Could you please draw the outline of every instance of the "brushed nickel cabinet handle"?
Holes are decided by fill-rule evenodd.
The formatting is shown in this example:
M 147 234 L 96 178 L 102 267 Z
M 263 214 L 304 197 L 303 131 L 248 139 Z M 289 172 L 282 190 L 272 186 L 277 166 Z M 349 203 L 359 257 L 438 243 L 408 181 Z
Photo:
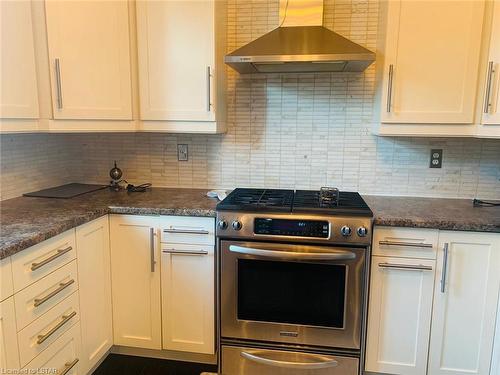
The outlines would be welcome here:
M 56 87 L 57 97 L 57 107 L 60 111 L 63 107 L 62 88 L 61 78 L 61 74 L 60 59 L 56 57 L 55 62 Z
M 34 307 L 37 307 L 48 301 L 51 298 L 55 296 L 74 283 L 75 281 L 74 279 L 70 279 L 68 282 L 64 283 L 59 283 L 59 287 L 45 296 L 41 298 L 38 298 L 34 299 Z
M 38 262 L 32 263 L 31 267 L 31 271 L 33 271 L 37 270 L 43 266 L 55 260 L 73 249 L 72 246 L 65 247 L 67 248 L 57 250 L 56 254 L 53 255 L 49 257 L 42 261 Z
M 391 246 L 413 247 L 424 248 L 433 248 L 433 244 L 423 243 L 400 242 L 397 241 L 391 241 L 381 240 L 378 245 Z
M 205 230 L 200 230 L 180 229 L 164 229 L 163 231 L 164 233 L 191 234 L 205 235 L 209 234 L 209 231 Z
M 492 83 L 492 79 L 494 71 L 493 69 L 493 65 L 494 65 L 493 61 L 489 61 L 488 65 L 488 69 L 486 81 L 486 87 L 484 104 L 483 111 L 487 115 L 490 111 L 491 104 L 490 102 Z
M 74 311 L 67 315 L 63 315 L 60 319 L 62 320 L 53 327 L 45 334 L 41 335 L 38 336 L 37 340 L 37 344 L 41 344 L 44 342 L 54 334 L 57 330 L 63 326 L 69 321 L 77 314 L 76 311 Z
M 211 67 L 209 66 L 207 66 L 206 74 L 207 84 L 207 109 L 206 107 L 207 112 L 210 112 L 211 110 Z
M 166 249 L 161 252 L 168 254 L 187 255 L 208 255 L 208 251 L 203 250 L 197 251 L 186 251 L 174 249 Z
M 393 73 L 394 69 L 393 64 L 390 64 L 389 67 L 388 81 L 387 96 L 387 106 L 386 110 L 389 114 L 391 111 L 392 95 L 393 77 Z
M 449 245 L 450 244 L 446 243 L 444 244 L 443 253 L 442 273 L 441 282 L 441 293 L 445 293 L 446 288 L 447 268 L 448 259 L 449 253 Z
M 419 265 L 398 264 L 394 263 L 380 263 L 377 265 L 381 268 L 395 269 L 406 270 L 430 271 L 432 270 L 432 266 L 427 266 L 419 264 Z
M 59 371 L 58 372 L 59 375 L 64 375 L 68 373 L 79 361 L 79 359 L 77 358 L 73 360 L 73 361 L 65 363 L 65 364 L 64 368 Z
M 151 272 L 155 272 L 155 241 L 154 236 L 155 238 L 154 228 L 150 228 L 150 262 Z

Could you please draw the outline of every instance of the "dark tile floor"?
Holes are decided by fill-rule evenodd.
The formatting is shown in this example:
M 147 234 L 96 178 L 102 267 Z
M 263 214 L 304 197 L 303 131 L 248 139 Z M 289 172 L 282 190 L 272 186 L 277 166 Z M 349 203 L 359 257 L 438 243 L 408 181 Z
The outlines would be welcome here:
M 113 354 L 109 354 L 103 362 L 92 375 L 199 375 L 203 372 L 216 372 L 218 367 L 211 365 L 167 360 L 139 357 Z

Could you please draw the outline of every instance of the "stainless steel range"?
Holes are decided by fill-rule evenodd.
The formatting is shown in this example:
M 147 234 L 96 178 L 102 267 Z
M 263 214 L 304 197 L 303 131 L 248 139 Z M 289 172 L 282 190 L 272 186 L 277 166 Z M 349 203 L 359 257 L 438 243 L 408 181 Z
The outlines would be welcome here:
M 324 188 L 320 191 L 245 189 L 236 189 L 217 205 L 217 229 L 220 275 L 219 295 L 221 358 L 221 371 L 223 375 L 309 374 L 354 375 L 359 373 L 363 357 L 367 283 L 371 240 L 372 212 L 358 193 L 340 192 L 336 189 Z

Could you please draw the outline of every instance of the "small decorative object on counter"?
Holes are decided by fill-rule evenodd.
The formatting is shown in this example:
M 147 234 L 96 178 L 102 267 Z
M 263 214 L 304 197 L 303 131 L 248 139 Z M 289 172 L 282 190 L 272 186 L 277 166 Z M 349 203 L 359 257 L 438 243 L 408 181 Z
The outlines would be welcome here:
M 117 164 L 115 160 L 114 163 L 114 167 L 110 170 L 109 174 L 112 180 L 110 181 L 110 185 L 111 189 L 115 191 L 119 191 L 121 189 L 120 182 L 122 181 L 121 178 L 123 174 L 121 169 L 117 167 Z

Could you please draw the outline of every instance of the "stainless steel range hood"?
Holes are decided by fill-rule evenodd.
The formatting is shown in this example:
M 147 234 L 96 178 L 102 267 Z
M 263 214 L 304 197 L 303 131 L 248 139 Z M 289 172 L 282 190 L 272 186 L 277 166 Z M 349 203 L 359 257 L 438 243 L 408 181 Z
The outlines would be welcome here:
M 322 26 L 323 12 L 323 0 L 280 0 L 280 12 L 281 26 L 225 56 L 225 63 L 240 73 L 276 73 L 299 72 L 362 72 L 375 60 L 375 53 Z

